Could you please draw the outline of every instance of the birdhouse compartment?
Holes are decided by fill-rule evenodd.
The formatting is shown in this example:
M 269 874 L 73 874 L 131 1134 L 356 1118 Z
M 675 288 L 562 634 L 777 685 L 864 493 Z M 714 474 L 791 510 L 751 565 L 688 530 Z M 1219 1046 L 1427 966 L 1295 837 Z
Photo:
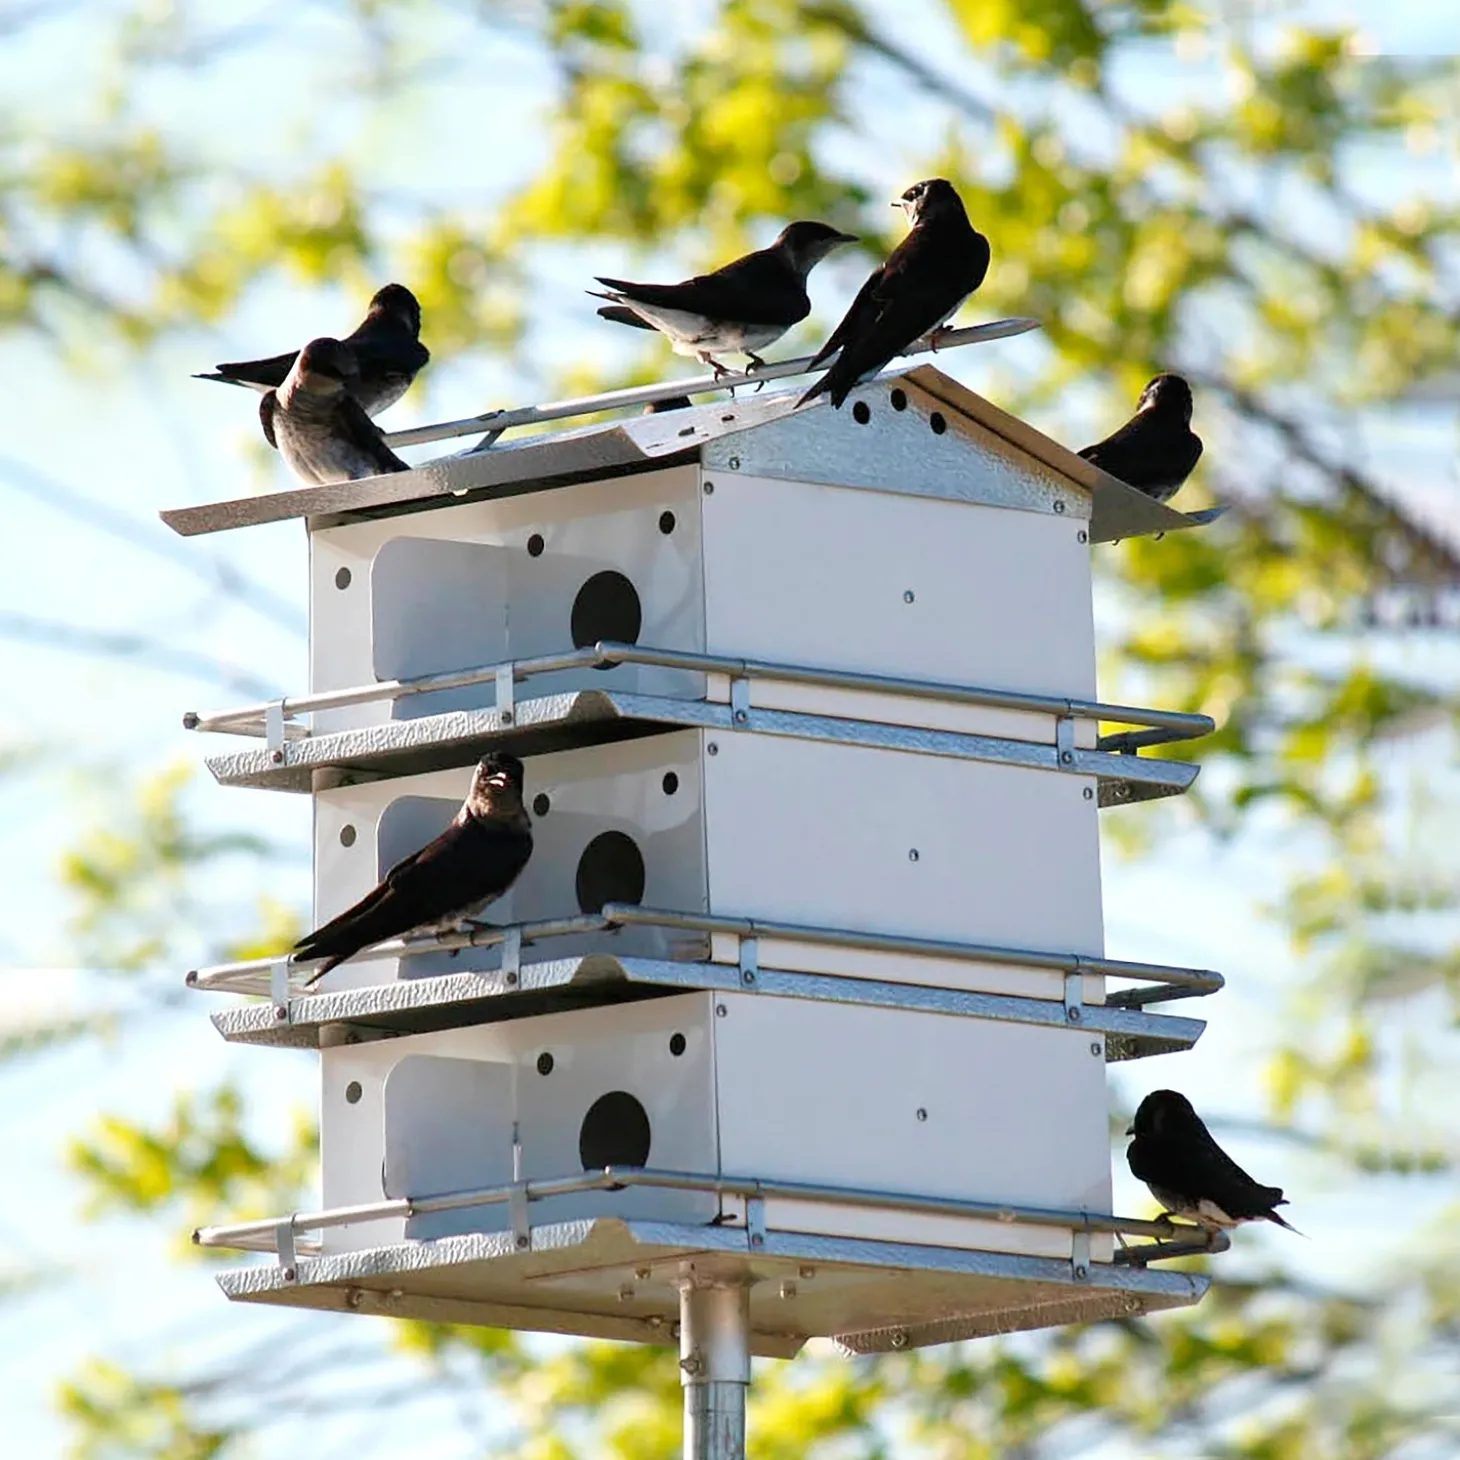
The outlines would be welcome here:
M 482 916 L 493 923 L 531 922 L 595 913 L 610 903 L 907 937 L 1098 955 L 1103 952 L 1096 800 L 1091 776 L 828 741 L 694 729 L 534 757 L 526 763 L 525 801 L 533 822 L 534 854 L 515 886 Z M 322 923 L 365 895 L 392 864 L 433 838 L 455 815 L 472 773 L 464 768 L 319 791 L 315 798 L 316 917 Z M 767 935 L 759 948 L 764 966 L 1056 999 L 1064 995 L 1059 972 L 866 949 L 826 947 Z M 545 940 L 522 954 L 527 961 L 600 952 L 620 957 L 736 962 L 736 941 L 691 928 L 627 926 Z M 359 958 L 334 969 L 318 986 L 330 990 L 500 965 L 498 948 L 480 947 L 394 959 Z M 1099 1000 L 1102 981 L 1088 978 L 1085 998 Z
M 316 529 L 312 534 L 312 691 L 323 692 L 532 659 L 612 640 L 657 649 L 1077 698 L 1094 697 L 1095 677 L 1087 524 L 1072 515 L 691 466 L 683 466 Z M 756 705 L 1049 741 L 1049 717 L 1008 709 L 948 704 L 764 680 L 755 685 Z M 628 662 L 538 674 L 517 684 L 518 698 L 601 689 L 686 698 L 727 698 L 726 681 L 688 669 Z M 494 705 L 495 681 L 317 711 L 316 734 Z M 1093 726 L 1081 726 L 1082 744 L 1093 744 Z
M 321 1119 L 324 1204 L 327 1208 L 503 1187 L 513 1180 L 514 1155 L 525 1180 L 562 1177 L 613 1166 L 867 1191 L 886 1191 L 1063 1210 L 1107 1210 L 1110 1198 L 1103 1060 L 1085 1031 L 994 1023 L 923 1012 L 707 991 L 323 1050 Z M 767 1197 L 764 1222 L 773 1229 L 1069 1258 L 1070 1231 L 980 1219 L 882 1210 L 858 1200 L 805 1199 L 792 1192 Z M 633 1186 L 550 1197 L 531 1205 L 534 1226 L 608 1216 L 700 1225 L 744 1223 L 744 1200 L 704 1190 Z M 501 1202 L 335 1228 L 322 1233 L 326 1254 L 408 1239 L 511 1230 L 512 1215 Z

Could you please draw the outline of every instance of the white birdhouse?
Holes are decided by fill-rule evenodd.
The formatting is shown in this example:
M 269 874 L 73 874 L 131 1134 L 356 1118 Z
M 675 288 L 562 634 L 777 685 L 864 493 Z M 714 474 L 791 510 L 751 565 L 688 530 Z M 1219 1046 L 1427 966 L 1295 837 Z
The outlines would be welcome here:
M 311 532 L 311 685 L 287 701 L 190 717 L 197 728 L 257 737 L 208 761 L 220 783 L 313 793 L 316 921 L 344 911 L 455 816 L 478 755 L 504 748 L 524 758 L 534 855 L 485 928 L 392 943 L 340 965 L 310 989 L 280 960 L 199 971 L 195 985 L 272 995 L 215 1016 L 230 1041 L 318 1048 L 321 1057 L 323 1190 L 319 1212 L 205 1232 L 207 1242 L 274 1250 L 278 1263 L 228 1272 L 222 1284 L 234 1298 L 666 1341 L 688 1262 L 747 1289 L 751 1347 L 784 1354 L 815 1333 L 864 1351 L 1194 1302 L 1204 1280 L 1120 1260 L 1113 1234 L 1157 1229 L 1111 1215 L 1105 1062 L 1190 1046 L 1202 1024 L 1145 1006 L 1218 988 L 1217 975 L 1105 959 L 1098 859 L 1101 808 L 1184 791 L 1196 767 L 1135 750 L 1204 733 L 1203 717 L 1101 704 L 1096 697 L 1090 542 L 1190 525 L 926 366 L 862 386 L 841 413 L 772 395 L 546 435 L 435 462 L 406 474 L 168 513 L 188 534 L 300 515 Z

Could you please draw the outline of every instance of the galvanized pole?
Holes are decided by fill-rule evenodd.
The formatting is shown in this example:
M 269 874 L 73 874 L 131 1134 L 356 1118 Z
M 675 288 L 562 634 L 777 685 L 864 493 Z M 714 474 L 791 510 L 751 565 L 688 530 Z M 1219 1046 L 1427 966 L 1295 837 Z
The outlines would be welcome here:
M 750 1375 L 749 1330 L 749 1285 L 747 1275 L 711 1273 L 687 1267 L 680 1277 L 680 1361 L 684 1411 L 684 1460 L 744 1460 L 746 1452 L 746 1401 Z

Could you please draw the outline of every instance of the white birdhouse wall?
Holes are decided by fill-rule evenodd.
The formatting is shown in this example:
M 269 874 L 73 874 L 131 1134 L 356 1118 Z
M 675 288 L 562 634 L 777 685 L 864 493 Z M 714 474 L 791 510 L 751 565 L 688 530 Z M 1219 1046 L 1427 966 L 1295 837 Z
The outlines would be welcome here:
M 1099 955 L 1103 952 L 1097 814 L 1089 776 L 762 734 L 687 730 L 529 759 L 525 798 L 533 819 L 534 855 L 513 889 L 483 915 L 495 924 L 599 912 L 605 902 L 888 934 Z M 316 804 L 316 917 L 323 922 L 363 896 L 392 864 L 440 832 L 458 808 L 471 772 L 463 768 L 319 792 Z M 760 952 L 764 966 L 1062 998 L 1060 974 L 821 948 L 767 939 Z M 703 960 L 711 954 L 708 937 L 691 931 L 627 927 L 552 941 L 524 957 L 562 957 L 597 951 L 623 956 Z M 497 967 L 497 949 L 481 948 L 344 964 L 327 976 L 322 988 L 348 988 L 395 977 Z M 1098 981 L 1091 979 L 1085 997 L 1099 998 Z
M 739 994 L 695 993 L 324 1050 L 322 1141 L 326 1206 L 484 1189 L 511 1181 L 515 1128 L 525 1178 L 559 1177 L 612 1165 L 918 1193 L 964 1200 L 1089 1210 L 1109 1207 L 1103 1055 L 1084 1031 L 994 1024 L 936 1014 Z M 774 1228 L 1070 1257 L 1069 1232 L 775 1198 L 767 1200 L 766 1222 Z M 637 1187 L 556 1197 L 533 1205 L 534 1224 L 606 1215 L 672 1222 L 744 1221 L 743 1204 L 704 1193 Z M 349 1250 L 383 1241 L 509 1230 L 509 1211 L 498 1204 L 325 1233 L 326 1251 Z
M 312 535 L 312 689 L 317 692 L 476 667 L 617 639 L 659 648 L 1079 698 L 1093 697 L 1095 678 L 1087 523 L 1066 515 L 684 467 L 316 530 Z M 755 704 L 1050 740 L 1048 717 L 947 706 L 792 687 L 762 679 L 755 684 Z M 516 688 L 521 699 L 574 689 L 607 689 L 694 698 L 707 694 L 703 674 L 628 664 L 534 677 Z M 489 683 L 322 712 L 315 719 L 319 733 L 493 704 L 496 687 Z

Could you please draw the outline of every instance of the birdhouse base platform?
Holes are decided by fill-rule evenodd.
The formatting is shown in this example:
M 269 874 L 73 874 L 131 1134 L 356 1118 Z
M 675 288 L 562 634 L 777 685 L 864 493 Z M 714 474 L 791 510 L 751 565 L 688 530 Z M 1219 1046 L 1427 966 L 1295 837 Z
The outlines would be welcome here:
M 988 1335 L 1140 1315 L 1196 1303 L 1209 1285 L 1205 1275 L 1111 1263 L 1088 1263 L 767 1230 L 599 1219 L 534 1227 L 525 1251 L 511 1232 L 469 1234 L 326 1256 L 308 1256 L 301 1245 L 291 1266 L 250 1266 L 223 1273 L 217 1281 L 230 1300 L 670 1345 L 678 1340 L 679 1287 L 709 1273 L 749 1283 L 751 1353 L 790 1358 L 812 1337 L 831 1337 L 848 1353 L 887 1352 Z

